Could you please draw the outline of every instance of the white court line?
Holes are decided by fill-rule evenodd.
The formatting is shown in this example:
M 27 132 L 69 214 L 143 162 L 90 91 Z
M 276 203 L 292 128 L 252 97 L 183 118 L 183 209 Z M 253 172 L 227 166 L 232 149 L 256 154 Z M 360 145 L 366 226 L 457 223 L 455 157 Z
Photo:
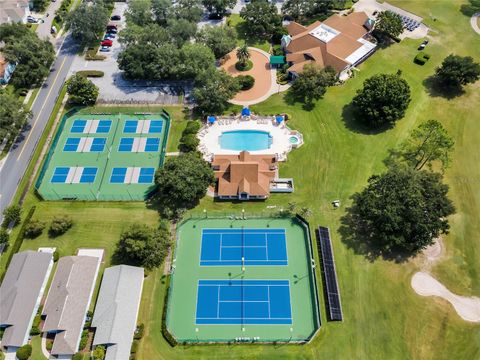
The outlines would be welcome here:
M 217 318 L 219 318 L 219 314 L 220 300 L 220 285 L 217 285 L 218 289 L 217 302 Z

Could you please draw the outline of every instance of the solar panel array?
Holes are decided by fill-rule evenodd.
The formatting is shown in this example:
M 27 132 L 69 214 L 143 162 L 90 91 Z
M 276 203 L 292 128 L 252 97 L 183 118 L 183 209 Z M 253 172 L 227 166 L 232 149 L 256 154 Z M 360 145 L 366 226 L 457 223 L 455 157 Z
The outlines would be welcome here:
M 329 228 L 319 226 L 317 234 L 317 245 L 321 252 L 322 261 L 326 284 L 327 298 L 330 318 L 331 320 L 342 321 L 343 319 L 340 297 L 337 279 L 332 246 L 331 242 Z

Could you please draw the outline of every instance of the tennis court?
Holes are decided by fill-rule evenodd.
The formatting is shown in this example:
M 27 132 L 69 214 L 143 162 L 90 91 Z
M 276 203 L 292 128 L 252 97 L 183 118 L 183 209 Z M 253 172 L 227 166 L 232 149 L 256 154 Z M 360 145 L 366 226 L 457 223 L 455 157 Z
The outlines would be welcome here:
M 46 200 L 62 200 L 143 201 L 154 188 L 154 175 L 157 168 L 163 164 L 170 121 L 168 113 L 164 112 L 153 114 L 120 114 L 113 111 L 112 114 L 96 114 L 78 113 L 65 115 L 60 124 L 45 161 L 36 185 L 39 194 Z
M 285 229 L 203 229 L 202 234 L 201 256 L 200 263 L 201 266 L 219 266 L 234 265 L 257 266 L 261 265 L 280 266 L 288 264 L 287 258 L 286 245 Z
M 312 264 L 311 245 L 308 227 L 296 218 L 242 218 L 234 215 L 217 218 L 208 218 L 204 216 L 187 219 L 177 226 L 177 240 L 173 257 L 167 303 L 166 324 L 168 330 L 177 341 L 194 343 L 203 342 L 306 342 L 313 336 L 320 326 L 316 285 Z
M 292 324 L 290 304 L 290 285 L 288 280 L 199 280 L 198 287 L 197 307 L 196 316 L 196 324 Z

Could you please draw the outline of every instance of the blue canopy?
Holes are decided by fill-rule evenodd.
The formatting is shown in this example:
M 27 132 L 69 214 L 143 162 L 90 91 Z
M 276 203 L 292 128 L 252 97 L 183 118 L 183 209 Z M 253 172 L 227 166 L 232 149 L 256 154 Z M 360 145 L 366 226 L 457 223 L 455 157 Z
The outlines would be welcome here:
M 208 122 L 210 123 L 214 123 L 216 121 L 216 117 L 214 116 L 208 116 Z
M 241 115 L 244 116 L 250 116 L 250 109 L 246 107 L 245 106 L 242 110 Z
M 285 118 L 281 115 L 277 115 L 276 117 L 276 121 L 277 123 L 281 123 L 284 119 Z

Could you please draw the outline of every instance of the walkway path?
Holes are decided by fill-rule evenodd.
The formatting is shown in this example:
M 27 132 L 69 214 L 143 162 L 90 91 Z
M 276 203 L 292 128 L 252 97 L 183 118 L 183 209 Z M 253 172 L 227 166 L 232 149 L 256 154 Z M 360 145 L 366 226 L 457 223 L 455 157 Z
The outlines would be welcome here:
M 479 24 L 480 12 L 475 14 L 471 17 L 470 22 L 472 27 L 475 32 L 480 35 L 480 29 Z

